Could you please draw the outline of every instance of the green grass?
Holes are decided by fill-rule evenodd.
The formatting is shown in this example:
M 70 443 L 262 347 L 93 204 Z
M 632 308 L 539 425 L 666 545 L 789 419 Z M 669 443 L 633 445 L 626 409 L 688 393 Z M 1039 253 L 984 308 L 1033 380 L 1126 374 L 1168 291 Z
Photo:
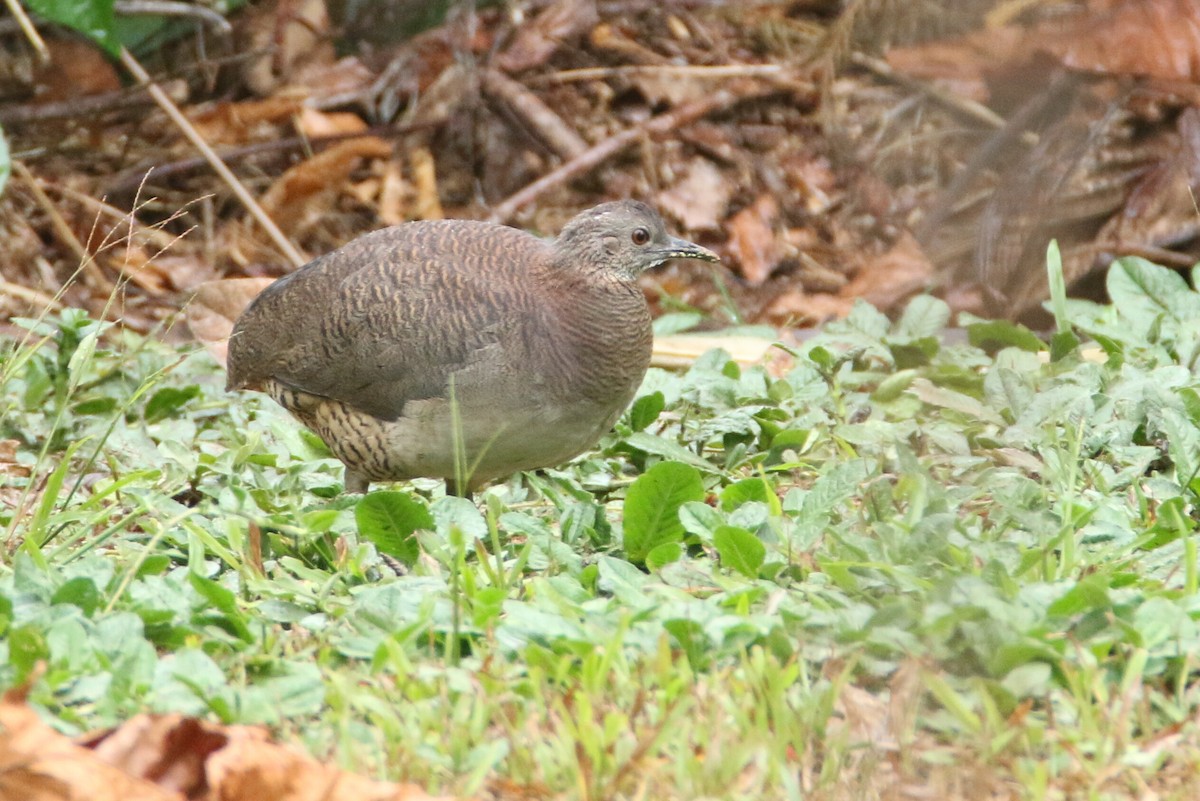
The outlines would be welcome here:
M 780 379 L 711 351 L 683 375 L 652 370 L 635 405 L 596 451 L 570 464 L 489 487 L 476 505 L 447 495 L 438 481 L 393 486 L 361 499 L 340 496 L 341 467 L 314 438 L 261 395 L 225 395 L 221 372 L 203 352 L 180 352 L 70 313 L 28 325 L 28 339 L 0 342 L 0 440 L 16 440 L 16 462 L 0 462 L 0 686 L 31 682 L 31 702 L 63 732 L 78 733 L 152 709 L 269 725 L 320 757 L 368 774 L 422 783 L 435 792 L 577 798 L 934 798 L 1195 799 L 1200 783 L 1196 497 L 1200 487 L 1200 298 L 1176 273 L 1128 259 L 1109 272 L 1110 307 L 1058 298 L 1051 359 L 1029 332 L 1006 323 L 969 321 L 970 344 L 948 345 L 939 334 L 950 316 L 941 301 L 920 297 L 894 324 L 866 305 L 803 347 Z M 1089 360 L 1080 340 L 1098 342 L 1106 361 Z

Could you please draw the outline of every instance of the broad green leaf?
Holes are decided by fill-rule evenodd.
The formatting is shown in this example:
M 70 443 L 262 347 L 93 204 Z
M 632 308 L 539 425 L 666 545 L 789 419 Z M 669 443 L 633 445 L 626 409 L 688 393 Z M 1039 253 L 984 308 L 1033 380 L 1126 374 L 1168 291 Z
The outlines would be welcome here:
M 665 397 L 659 390 L 640 397 L 635 401 L 630 411 L 630 425 L 634 432 L 641 432 L 656 420 L 665 407 Z
M 115 55 L 119 46 L 114 35 L 114 0 L 25 0 L 25 4 L 40 16 L 81 33 L 106 49 L 111 55 Z
M 635 563 L 643 563 L 650 552 L 662 544 L 682 541 L 684 531 L 683 525 L 679 519 L 679 509 L 684 503 L 702 500 L 705 494 L 699 471 L 689 465 L 670 461 L 658 463 L 634 481 L 627 491 L 624 508 L 624 544 L 627 557 Z
M 751 532 L 745 529 L 732 526 L 721 526 L 714 532 L 713 543 L 720 556 L 722 563 L 751 578 L 755 578 L 765 559 L 766 549 L 762 542 Z
M 432 531 L 436 529 L 433 515 L 427 506 L 406 493 L 395 491 L 373 492 L 362 498 L 355 507 L 355 517 L 361 537 L 373 543 L 380 552 L 397 559 L 409 566 L 415 563 L 419 553 L 419 547 L 413 532 L 419 529 Z

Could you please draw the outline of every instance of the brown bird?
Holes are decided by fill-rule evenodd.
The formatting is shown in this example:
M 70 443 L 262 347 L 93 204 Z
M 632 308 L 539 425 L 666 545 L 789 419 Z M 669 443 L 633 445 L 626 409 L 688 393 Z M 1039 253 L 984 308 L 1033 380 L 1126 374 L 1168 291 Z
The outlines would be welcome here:
M 672 257 L 719 261 L 711 251 L 668 234 L 659 215 L 643 202 L 621 201 L 600 205 L 575 216 L 552 241 L 505 226 L 462 220 L 412 222 L 367 234 L 281 278 L 261 293 L 236 322 L 229 344 L 227 389 L 261 389 L 318 434 L 346 466 L 345 490 L 365 493 L 370 481 L 440 476 L 457 495 L 469 494 L 487 482 L 518 471 L 561 464 L 592 446 L 613 424 L 631 400 L 648 367 L 652 344 L 651 319 L 637 277 Z

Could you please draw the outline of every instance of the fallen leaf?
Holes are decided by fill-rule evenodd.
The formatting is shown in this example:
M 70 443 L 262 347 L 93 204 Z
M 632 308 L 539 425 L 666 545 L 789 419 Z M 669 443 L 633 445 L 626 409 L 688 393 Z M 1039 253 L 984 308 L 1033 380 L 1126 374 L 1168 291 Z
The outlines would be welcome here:
M 801 290 L 789 290 L 779 295 L 763 309 L 761 316 L 774 325 L 789 327 L 818 325 L 829 320 L 845 317 L 853 309 L 854 299 L 823 293 L 806 294 Z
M 912 295 L 922 291 L 930 284 L 935 269 L 913 236 L 906 231 L 888 251 L 865 261 L 851 280 L 841 289 L 840 294 L 848 298 L 861 297 L 883 311 L 892 308 Z
M 360 133 L 366 131 L 369 127 L 363 119 L 356 114 L 348 112 L 324 112 L 307 106 L 300 109 L 295 121 L 296 128 L 302 135 L 313 138 Z
M 778 207 L 772 195 L 763 194 L 751 205 L 734 215 L 726 224 L 729 235 L 729 251 L 733 259 L 740 267 L 742 275 L 751 286 L 759 286 L 770 276 L 780 258 L 779 248 L 775 238 L 774 228 L 778 217 Z
M 383 139 L 371 136 L 341 142 L 290 168 L 276 180 L 263 196 L 261 202 L 264 209 L 288 234 L 299 230 L 312 218 L 320 212 L 321 199 L 327 199 L 342 187 L 343 183 L 363 158 L 389 158 L 392 154 L 392 146 Z
M 89 750 L 72 743 L 69 739 L 53 730 L 27 705 L 21 691 L 9 690 L 0 701 L 0 764 L 4 765 L 0 777 L 0 798 L 24 801 L 75 801 L 82 798 L 91 801 L 182 801 L 182 797 L 122 771 L 105 763 Z
M 725 214 L 732 194 L 732 187 L 717 167 L 706 158 L 694 158 L 690 164 L 685 177 L 670 187 L 658 193 L 657 202 L 662 209 L 676 218 L 688 231 L 717 230 Z
M 301 98 L 280 96 L 239 102 L 222 102 L 203 107 L 189 115 L 192 123 L 210 144 L 239 144 L 275 136 L 277 124 L 294 116 L 302 109 Z
M 34 73 L 33 82 L 37 90 L 35 97 L 37 103 L 60 102 L 89 95 L 120 91 L 123 84 L 110 62 L 98 48 L 80 39 L 47 39 L 46 44 L 49 55 L 48 61 Z
M 546 7 L 530 21 L 519 26 L 511 44 L 494 59 L 494 65 L 507 72 L 519 72 L 543 65 L 565 43 L 578 38 L 588 31 L 599 19 L 595 4 L 590 0 L 559 0 Z
M 250 303 L 265 287 L 274 282 L 274 278 L 243 278 L 207 282 L 199 286 L 186 307 L 185 314 L 188 328 L 220 365 L 226 366 L 228 340 L 236 320 Z
M 1039 38 L 1042 48 L 1058 56 L 1065 65 L 1076 69 L 1118 75 L 1135 75 L 1190 82 L 1200 81 L 1200 21 L 1195 0 L 1125 0 L 1107 13 L 1082 13 L 1057 24 L 1044 26 Z

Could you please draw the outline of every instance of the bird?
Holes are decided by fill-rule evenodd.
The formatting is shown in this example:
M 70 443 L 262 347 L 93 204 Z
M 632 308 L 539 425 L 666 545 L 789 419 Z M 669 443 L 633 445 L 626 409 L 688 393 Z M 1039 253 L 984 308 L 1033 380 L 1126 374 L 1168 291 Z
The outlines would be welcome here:
M 227 390 L 261 390 L 319 436 L 344 465 L 347 493 L 367 493 L 371 482 L 429 477 L 445 479 L 449 493 L 467 497 L 491 481 L 519 472 L 563 464 L 593 446 L 612 427 L 633 398 L 649 366 L 652 342 L 651 315 L 637 278 L 644 272 L 674 258 L 719 262 L 713 251 L 669 234 L 658 212 L 640 200 L 606 202 L 577 214 L 551 240 L 496 223 L 466 220 L 414 221 L 368 233 L 273 282 L 254 299 L 236 321 L 228 345 Z

